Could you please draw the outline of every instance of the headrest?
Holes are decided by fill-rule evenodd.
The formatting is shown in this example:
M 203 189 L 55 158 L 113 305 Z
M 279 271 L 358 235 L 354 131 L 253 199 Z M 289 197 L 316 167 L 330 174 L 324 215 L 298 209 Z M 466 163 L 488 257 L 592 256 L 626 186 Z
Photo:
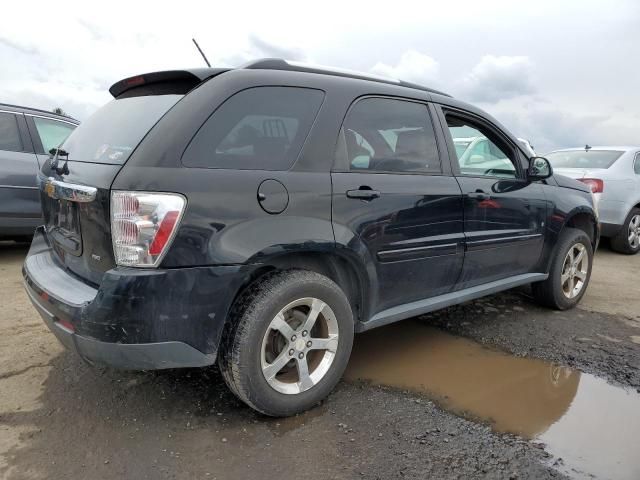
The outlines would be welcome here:
M 424 157 L 428 149 L 428 141 L 424 131 L 421 129 L 417 130 L 411 130 L 398 133 L 398 136 L 395 150 L 397 155 L 401 156 L 418 157 Z

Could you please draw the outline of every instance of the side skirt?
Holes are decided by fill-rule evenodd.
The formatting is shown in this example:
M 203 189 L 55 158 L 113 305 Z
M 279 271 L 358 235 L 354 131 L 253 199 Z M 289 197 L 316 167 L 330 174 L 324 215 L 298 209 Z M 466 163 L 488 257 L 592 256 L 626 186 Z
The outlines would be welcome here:
M 379 312 L 366 322 L 359 323 L 356 327 L 356 332 L 361 332 L 409 318 L 451 306 L 523 285 L 548 279 L 548 274 L 533 273 L 519 275 L 453 292 L 393 307 Z

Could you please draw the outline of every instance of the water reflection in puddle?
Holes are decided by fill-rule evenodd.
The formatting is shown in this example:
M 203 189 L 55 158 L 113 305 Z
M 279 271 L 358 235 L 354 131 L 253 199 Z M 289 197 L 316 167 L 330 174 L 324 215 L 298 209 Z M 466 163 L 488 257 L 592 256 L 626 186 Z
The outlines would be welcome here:
M 563 459 L 565 473 L 575 476 L 595 475 L 601 478 L 640 479 L 640 394 L 612 386 L 599 378 L 564 367 L 555 366 L 540 360 L 520 358 L 486 348 L 472 341 L 450 335 L 415 321 L 407 321 L 358 335 L 345 377 L 349 380 L 365 380 L 374 383 L 427 394 L 444 408 L 466 417 L 489 422 L 496 431 L 512 433 L 544 442 L 548 452 Z

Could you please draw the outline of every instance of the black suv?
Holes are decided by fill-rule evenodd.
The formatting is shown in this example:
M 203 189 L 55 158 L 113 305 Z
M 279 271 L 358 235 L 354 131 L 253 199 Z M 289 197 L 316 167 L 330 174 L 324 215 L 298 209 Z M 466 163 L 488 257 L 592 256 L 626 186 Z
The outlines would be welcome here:
M 600 229 L 588 186 L 553 174 L 545 158 L 528 158 L 517 140 L 487 114 L 447 95 L 416 85 L 267 59 L 236 69 L 204 69 L 150 73 L 122 80 L 109 89 L 115 99 L 80 126 L 42 168 L 39 180 L 46 225 L 38 230 L 24 266 L 26 289 L 42 317 L 61 342 L 91 362 L 133 369 L 196 367 L 217 363 L 231 391 L 253 408 L 268 415 L 290 415 L 311 407 L 333 390 L 347 364 L 355 333 L 531 282 L 536 299 L 559 310 L 573 307 L 585 293 Z
M 48 153 L 51 148 L 58 147 L 78 125 L 78 121 L 70 117 L 36 109 L 0 103 L 0 240 L 10 239 L 17 240 L 30 239 L 36 228 L 42 224 L 42 216 L 36 180 L 36 176 L 42 165 L 48 158 Z

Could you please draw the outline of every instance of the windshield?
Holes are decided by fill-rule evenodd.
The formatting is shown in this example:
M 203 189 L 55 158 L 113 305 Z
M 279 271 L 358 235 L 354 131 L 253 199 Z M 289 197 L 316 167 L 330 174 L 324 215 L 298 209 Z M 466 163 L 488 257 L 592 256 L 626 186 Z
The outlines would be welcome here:
M 560 151 L 549 153 L 546 157 L 554 168 L 570 168 L 593 169 L 607 169 L 621 156 L 623 152 L 619 151 L 591 150 L 573 150 L 569 151 Z
M 70 160 L 111 164 L 123 164 L 142 139 L 157 122 L 183 95 L 154 95 L 127 98 L 113 100 L 100 109 L 74 131 L 63 144 L 61 148 L 67 152 Z

